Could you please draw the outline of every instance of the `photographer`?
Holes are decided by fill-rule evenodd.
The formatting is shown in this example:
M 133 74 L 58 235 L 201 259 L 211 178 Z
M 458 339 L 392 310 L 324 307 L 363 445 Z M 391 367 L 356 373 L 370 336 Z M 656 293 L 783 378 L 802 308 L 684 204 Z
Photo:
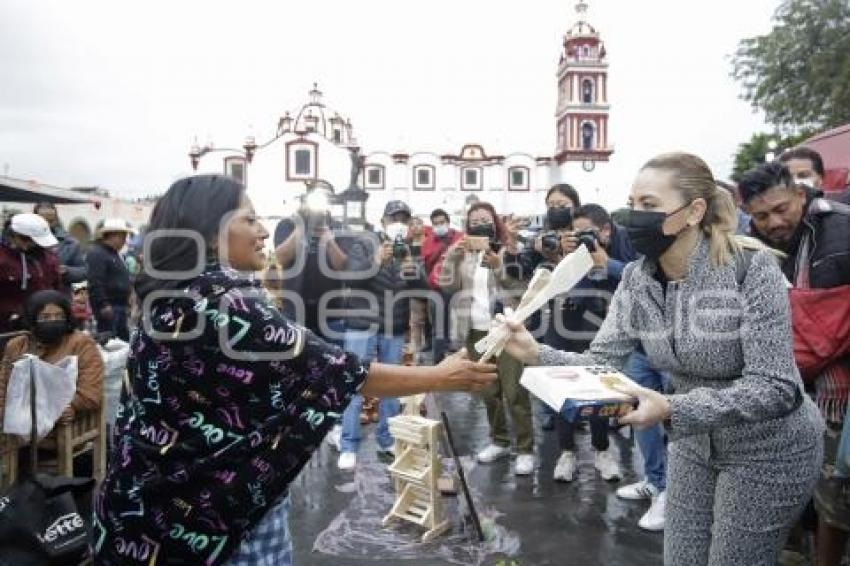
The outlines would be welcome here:
M 466 347 L 470 357 L 476 360 L 479 356 L 473 345 L 488 332 L 494 311 L 505 306 L 516 307 L 518 300 L 511 291 L 519 290 L 524 284 L 508 275 L 505 259 L 507 253 L 516 254 L 516 243 L 512 229 L 507 228 L 490 204 L 479 201 L 468 209 L 466 223 L 467 235 L 448 248 L 438 276 L 438 282 L 445 291 L 458 294 L 451 303 L 452 316 L 466 340 Z M 534 469 L 534 450 L 531 407 L 528 392 L 518 384 L 524 366 L 515 358 L 503 353 L 497 357 L 498 379 L 494 385 L 483 392 L 491 439 L 491 443 L 477 454 L 477 460 L 482 463 L 491 463 L 510 454 L 511 437 L 508 431 L 505 404 L 510 411 L 516 439 L 517 456 L 515 475 L 530 475 Z
M 405 336 L 410 324 L 410 298 L 402 295 L 405 291 L 415 290 L 428 291 L 427 276 L 421 262 L 412 256 L 409 241 L 411 218 L 410 208 L 401 200 L 387 202 L 383 215 L 380 247 L 370 255 L 378 268 L 374 276 L 352 283 L 355 292 L 347 299 L 346 306 L 350 313 L 346 322 L 345 349 L 354 352 L 364 360 L 396 364 L 402 361 Z M 356 395 L 343 414 L 338 468 L 350 471 L 356 467 L 358 450 L 360 443 L 360 415 L 364 397 Z M 376 435 L 379 458 L 386 461 L 393 460 L 393 439 L 389 432 L 387 419 L 400 413 L 400 401 L 396 398 L 380 399 Z M 362 296 L 363 291 L 373 298 L 372 302 Z
M 449 214 L 443 209 L 437 208 L 430 213 L 431 229 L 426 235 L 422 247 L 423 263 L 428 274 L 430 287 L 440 293 L 440 300 L 432 301 L 429 306 L 429 311 L 432 329 L 433 363 L 439 363 L 444 357 L 449 348 L 450 338 L 450 312 L 449 307 L 452 295 L 441 288 L 437 280 L 439 268 L 449 247 L 454 244 L 463 237 L 463 233 L 451 227 Z
M 276 259 L 284 273 L 281 285 L 287 294 L 282 301 L 284 314 L 330 342 L 342 346 L 345 327 L 343 318 L 330 318 L 319 312 L 320 299 L 327 293 L 339 293 L 343 288 L 343 282 L 321 267 L 322 262 L 333 271 L 366 271 L 370 265 L 362 239 L 345 234 L 344 226 L 332 220 L 329 211 L 329 198 L 334 193 L 330 184 L 320 181 L 308 191 L 296 218 L 282 219 L 276 228 L 274 238 Z M 339 311 L 343 306 L 342 296 L 330 300 L 327 306 L 329 311 Z M 303 321 L 293 301 L 295 295 L 303 302 Z M 300 256 L 304 262 L 292 273 L 285 273 L 300 263 Z M 322 318 L 326 318 L 326 325 L 319 324 Z

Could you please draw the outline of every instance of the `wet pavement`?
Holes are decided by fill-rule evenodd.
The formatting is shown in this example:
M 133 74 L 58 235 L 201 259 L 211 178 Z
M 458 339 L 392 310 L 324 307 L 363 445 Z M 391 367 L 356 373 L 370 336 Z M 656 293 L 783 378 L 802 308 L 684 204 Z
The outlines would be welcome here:
M 662 563 L 662 535 L 639 530 L 637 523 L 648 503 L 619 501 L 614 492 L 618 486 L 638 479 L 634 471 L 642 466 L 632 441 L 612 433 L 613 444 L 619 451 L 624 480 L 612 483 L 601 480 L 594 469 L 589 435 L 585 430 L 577 434 L 579 468 L 576 481 L 568 484 L 553 482 L 552 473 L 558 454 L 556 432 L 542 432 L 538 406 L 535 417 L 537 467 L 533 476 L 517 477 L 512 472 L 513 459 L 486 465 L 475 464 L 473 454 L 487 444 L 487 423 L 482 402 L 467 394 L 446 394 L 435 400 L 449 415 L 456 445 L 488 537 L 487 543 L 476 544 L 461 519 L 455 496 L 444 497 L 448 515 L 453 524 L 451 531 L 427 545 L 418 541 L 422 531 L 415 526 L 396 523 L 384 528 L 379 521 L 389 511 L 394 495 L 386 466 L 377 461 L 371 425 L 363 430 L 368 435 L 360 449 L 357 472 L 344 472 L 336 469 L 337 452 L 325 442 L 292 487 L 293 507 L 290 517 L 296 565 L 363 565 L 380 563 L 413 565 L 476 564 L 505 566 L 548 565 L 653 565 Z M 439 418 L 432 405 L 429 417 Z

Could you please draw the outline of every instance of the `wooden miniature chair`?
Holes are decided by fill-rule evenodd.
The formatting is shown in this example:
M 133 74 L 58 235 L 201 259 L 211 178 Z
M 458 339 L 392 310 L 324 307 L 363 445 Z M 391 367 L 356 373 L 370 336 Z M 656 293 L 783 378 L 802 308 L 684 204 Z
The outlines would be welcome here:
M 398 457 L 388 469 L 394 480 L 397 498 L 390 512 L 384 517 L 382 524 L 386 527 L 394 518 L 411 522 L 425 528 L 426 532 L 422 536 L 422 542 L 428 542 L 449 529 L 449 522 L 445 515 L 437 482 L 441 472 L 441 464 L 438 445 L 442 427 L 441 422 L 414 415 L 399 415 L 388 420 L 391 433 L 396 440 L 395 450 Z

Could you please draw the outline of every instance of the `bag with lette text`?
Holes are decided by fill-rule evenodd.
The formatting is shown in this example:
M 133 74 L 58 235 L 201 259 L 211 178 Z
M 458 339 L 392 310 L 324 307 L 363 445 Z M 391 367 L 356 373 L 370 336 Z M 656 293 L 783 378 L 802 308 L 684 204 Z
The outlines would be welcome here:
M 42 474 L 34 474 L 38 463 L 37 437 L 38 410 L 36 401 L 40 388 L 36 375 L 36 364 L 29 364 L 29 385 L 30 459 L 29 472 L 21 475 L 17 481 L 0 496 L 0 566 L 78 564 L 87 558 L 91 533 L 91 522 L 83 517 L 91 515 L 90 507 L 91 495 L 95 482 L 93 478 L 71 478 Z M 80 512 L 78 500 L 84 510 Z

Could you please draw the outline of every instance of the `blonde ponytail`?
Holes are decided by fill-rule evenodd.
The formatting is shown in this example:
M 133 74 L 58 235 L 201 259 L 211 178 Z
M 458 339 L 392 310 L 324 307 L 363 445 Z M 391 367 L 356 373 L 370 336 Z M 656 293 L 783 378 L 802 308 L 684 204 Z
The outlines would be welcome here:
M 731 195 L 725 190 L 715 185 L 707 202 L 707 209 L 700 226 L 709 241 L 709 254 L 713 264 L 718 267 L 727 264 L 735 253 L 740 253 L 740 247 L 735 237 L 738 221 L 737 209 Z

